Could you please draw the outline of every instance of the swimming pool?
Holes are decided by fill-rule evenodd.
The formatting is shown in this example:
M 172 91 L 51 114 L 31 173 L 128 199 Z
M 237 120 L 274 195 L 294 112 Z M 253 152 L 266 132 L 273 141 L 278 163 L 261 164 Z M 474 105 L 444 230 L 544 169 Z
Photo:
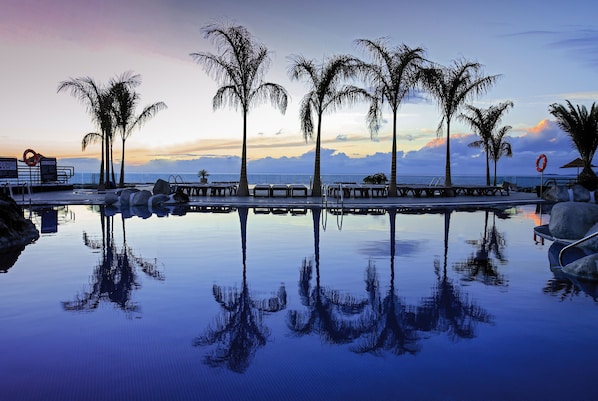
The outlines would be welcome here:
M 595 364 L 598 359 L 596 287 L 555 277 L 549 267 L 547 252 L 550 245 L 534 241 L 532 227 L 550 219 L 534 205 L 500 209 L 465 211 L 441 209 L 420 213 L 413 210 L 338 210 L 255 208 L 179 209 L 175 214 L 125 217 L 96 206 L 73 206 L 26 210 L 42 233 L 40 239 L 23 250 L 14 264 L 0 275 L 0 400 L 126 400 L 269 399 L 273 400 L 500 399 L 587 399 L 596 397 Z

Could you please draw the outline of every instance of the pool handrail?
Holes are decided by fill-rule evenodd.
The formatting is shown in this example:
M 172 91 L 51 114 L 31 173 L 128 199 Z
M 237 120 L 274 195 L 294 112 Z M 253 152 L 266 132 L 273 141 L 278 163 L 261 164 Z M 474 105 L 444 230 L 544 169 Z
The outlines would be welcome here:
M 560 267 L 564 267 L 562 262 L 565 251 L 580 244 L 589 240 L 597 236 L 598 236 L 598 231 L 595 232 L 567 245 L 560 250 L 558 259 Z

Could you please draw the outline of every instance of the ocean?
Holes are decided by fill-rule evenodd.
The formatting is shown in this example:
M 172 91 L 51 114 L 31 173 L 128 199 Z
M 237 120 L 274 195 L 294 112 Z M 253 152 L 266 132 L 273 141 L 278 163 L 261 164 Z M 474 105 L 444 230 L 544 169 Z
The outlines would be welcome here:
M 197 173 L 182 173 L 178 174 L 158 173 L 140 173 L 132 172 L 126 173 L 125 180 L 127 184 L 142 184 L 153 183 L 160 179 L 171 182 L 183 182 L 187 183 L 200 182 Z M 263 184 L 300 184 L 311 185 L 313 175 L 306 174 L 286 174 L 264 173 L 248 174 L 248 185 Z M 534 188 L 541 183 L 541 175 L 534 176 L 497 176 L 497 184 L 508 182 L 522 188 Z M 354 174 L 325 174 L 321 176 L 322 184 L 331 184 L 340 182 L 349 183 L 361 183 L 368 174 Z M 429 184 L 438 180 L 443 183 L 444 177 L 424 175 L 397 175 L 398 184 Z M 452 184 L 467 185 L 485 185 L 485 176 L 479 175 L 452 175 Z M 76 173 L 69 181 L 75 185 L 94 184 L 98 183 L 99 173 Z M 239 180 L 239 174 L 219 174 L 215 173 L 208 176 L 209 182 L 234 182 Z M 569 178 L 564 176 L 557 176 L 561 178 Z M 550 178 L 545 174 L 544 179 Z

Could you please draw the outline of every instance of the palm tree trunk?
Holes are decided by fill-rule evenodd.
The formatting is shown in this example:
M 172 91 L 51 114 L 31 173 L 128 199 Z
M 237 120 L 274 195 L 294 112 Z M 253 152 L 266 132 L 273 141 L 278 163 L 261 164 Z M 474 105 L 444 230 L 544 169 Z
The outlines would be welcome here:
M 494 176 L 493 185 L 497 185 L 496 177 L 497 167 L 497 160 L 494 160 Z
M 104 153 L 105 153 L 103 144 L 102 142 L 101 151 L 101 158 L 100 173 L 99 178 L 98 189 L 101 189 L 105 187 L 104 176 L 105 157 Z
M 490 165 L 489 161 L 490 157 L 489 152 L 489 144 L 487 143 L 485 143 L 486 163 L 486 185 L 489 186 L 490 184 Z
M 316 140 L 315 156 L 314 165 L 314 176 L 312 186 L 312 197 L 321 197 L 321 187 L 320 164 L 320 158 L 321 136 L 321 127 L 322 113 L 320 112 L 318 116 L 318 124 Z
M 123 136 L 122 143 L 122 154 L 121 165 L 119 181 L 119 187 L 122 188 L 124 187 L 124 174 L 125 154 L 125 140 Z
M 114 168 L 113 146 L 113 143 L 111 139 L 110 146 L 110 150 L 111 156 L 110 154 L 111 160 L 111 182 L 114 186 L 116 182 Z
M 390 183 L 388 191 L 388 197 L 397 197 L 397 163 L 396 159 L 397 155 L 397 139 L 396 135 L 397 125 L 396 118 L 397 120 L 397 111 L 396 108 L 393 112 L 393 138 L 392 142 L 391 163 L 391 174 Z
M 247 129 L 247 111 L 244 107 L 243 114 L 243 130 L 242 151 L 242 155 L 241 166 L 239 187 L 237 193 L 238 196 L 242 196 L 244 197 L 249 196 L 248 184 L 247 175 Z
M 447 118 L 446 125 L 447 123 L 446 145 L 446 154 L 445 177 L 445 186 L 447 187 L 451 187 L 452 185 L 451 175 L 450 152 L 450 118 Z
M 110 166 L 110 159 L 111 161 L 110 152 L 110 137 L 107 132 L 104 133 L 105 151 L 105 177 L 104 182 L 106 186 L 110 180 L 109 176 Z

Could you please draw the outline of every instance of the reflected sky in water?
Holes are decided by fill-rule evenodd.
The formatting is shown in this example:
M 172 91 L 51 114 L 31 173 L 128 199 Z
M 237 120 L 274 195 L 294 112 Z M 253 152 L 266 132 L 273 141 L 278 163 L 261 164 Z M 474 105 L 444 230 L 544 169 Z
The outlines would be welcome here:
M 357 210 L 326 212 L 318 209 L 286 210 L 225 208 L 217 211 L 186 209 L 156 214 L 121 212 L 88 205 L 26 210 L 42 233 L 39 240 L 6 259 L 0 277 L 0 400 L 62 400 L 331 399 L 594 399 L 594 367 L 598 354 L 594 336 L 598 330 L 596 285 L 567 279 L 551 271 L 548 260 L 549 245 L 533 241 L 533 226 L 550 218 L 532 206 L 473 211 L 443 210 L 426 214 L 394 209 L 368 216 Z

